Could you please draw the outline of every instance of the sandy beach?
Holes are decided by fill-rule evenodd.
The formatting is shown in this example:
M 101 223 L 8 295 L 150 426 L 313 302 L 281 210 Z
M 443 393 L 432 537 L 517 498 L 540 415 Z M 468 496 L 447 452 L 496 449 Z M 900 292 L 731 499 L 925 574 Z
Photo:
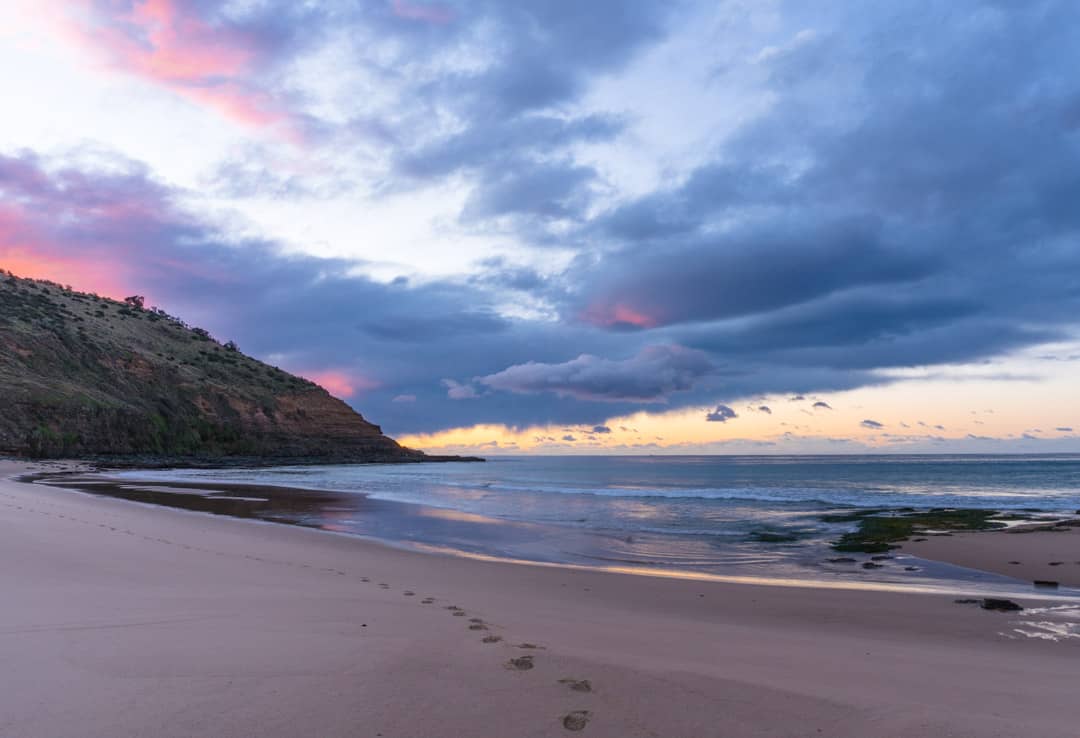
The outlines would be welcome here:
M 1033 591 L 1022 613 L 1000 613 L 955 603 L 953 595 L 731 584 L 474 560 L 406 551 L 346 536 L 134 504 L 13 481 L 31 465 L 0 461 L 0 674 L 0 736 L 344 736 L 506 738 L 579 734 L 593 736 L 1076 736 L 1075 685 L 1080 673 L 1080 640 L 1049 638 L 1069 626 L 1069 610 Z M 1009 536 L 1028 545 L 1047 536 L 1075 542 L 1071 532 Z M 933 539 L 933 546 L 963 549 L 968 536 Z
M 919 557 L 943 561 L 969 568 L 998 573 L 1023 580 L 1057 582 L 1062 586 L 1080 587 L 1080 527 L 1071 526 L 1024 525 L 1009 530 L 972 532 L 930 537 L 923 540 L 905 542 L 901 550 Z

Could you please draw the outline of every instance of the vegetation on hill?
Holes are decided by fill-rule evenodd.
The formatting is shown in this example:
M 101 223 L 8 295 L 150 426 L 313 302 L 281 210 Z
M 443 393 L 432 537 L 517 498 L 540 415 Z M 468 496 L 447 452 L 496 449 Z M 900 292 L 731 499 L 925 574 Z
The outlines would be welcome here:
M 271 457 L 283 459 L 341 461 L 411 461 L 427 459 L 422 453 L 403 448 L 345 404 L 315 384 L 244 355 L 233 342 L 221 344 L 202 329 L 193 327 L 159 309 L 145 307 L 144 299 L 135 295 L 121 302 L 46 282 L 20 278 L 0 270 L 0 452 L 39 457 L 113 456 L 196 457 Z

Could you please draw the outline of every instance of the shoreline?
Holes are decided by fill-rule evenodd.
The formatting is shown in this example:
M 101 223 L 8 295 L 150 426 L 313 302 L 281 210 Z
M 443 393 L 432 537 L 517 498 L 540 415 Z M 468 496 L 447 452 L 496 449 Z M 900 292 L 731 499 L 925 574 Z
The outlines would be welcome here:
M 0 735 L 340 735 L 517 737 L 565 735 L 581 719 L 588 736 L 831 735 L 1075 735 L 1071 713 L 1078 641 L 1024 635 L 1033 620 L 1071 622 L 1037 593 L 1019 600 L 1035 612 L 997 613 L 954 603 L 948 595 L 762 586 L 530 566 L 413 552 L 351 537 L 282 525 L 250 525 L 222 516 L 180 514 L 175 510 L 10 481 L 28 466 L 0 462 L 0 555 L 9 565 L 0 571 L 4 595 L 0 656 L 19 680 L 0 691 Z M 588 679 L 590 692 L 573 687 Z
M 509 539 L 545 526 L 535 523 L 490 518 L 447 508 L 371 497 L 367 492 L 354 492 L 342 497 L 340 492 L 316 487 L 213 480 L 164 480 L 114 477 L 107 468 L 25 475 L 21 480 L 100 497 L 222 517 L 300 527 L 370 541 L 396 549 L 508 564 L 557 567 L 691 580 L 807 588 L 922 592 L 927 593 L 1013 597 L 1040 597 L 1048 593 L 1044 588 L 1033 588 L 1033 579 L 1048 580 L 1046 571 L 1031 577 L 1026 567 L 994 566 L 998 559 L 1011 560 L 1011 556 L 966 555 L 965 536 L 978 534 L 955 532 L 934 535 L 928 547 L 906 541 L 884 556 L 867 553 L 822 552 L 824 558 L 812 557 L 800 568 L 772 570 L 767 564 L 756 570 L 722 573 L 691 568 L 675 568 L 611 559 L 596 563 L 568 558 L 523 558 L 508 551 L 456 548 L 434 539 L 429 528 L 425 534 L 417 535 L 432 519 L 451 520 L 462 526 L 482 520 L 484 524 L 457 530 L 457 537 L 474 541 Z M 350 517 L 392 523 L 390 532 L 360 532 L 343 528 L 317 517 L 313 520 L 285 516 L 302 508 L 321 512 L 320 505 L 332 508 L 348 504 Z M 1058 596 L 1080 596 L 1080 579 L 1062 568 Z M 1041 530 L 1048 525 L 1025 524 L 1003 531 L 984 531 L 994 533 Z M 859 563 L 872 562 L 874 571 L 866 571 Z M 268 503 L 269 510 L 258 509 L 260 503 Z M 392 535 L 396 529 L 409 535 Z

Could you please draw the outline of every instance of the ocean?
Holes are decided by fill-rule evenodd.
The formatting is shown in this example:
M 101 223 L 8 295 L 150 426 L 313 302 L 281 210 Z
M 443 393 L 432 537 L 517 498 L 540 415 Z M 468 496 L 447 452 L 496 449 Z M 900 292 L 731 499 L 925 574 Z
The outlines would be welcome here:
M 191 489 L 142 489 L 124 484 L 120 497 L 317 528 L 423 550 L 528 561 L 730 576 L 852 578 L 852 567 L 830 563 L 830 543 L 854 525 L 821 520 L 823 515 L 860 509 L 986 508 L 1058 514 L 1080 510 L 1080 455 L 998 456 L 728 456 L 494 457 L 485 463 L 307 466 L 240 469 L 132 471 L 109 475 L 120 480 L 179 483 Z M 977 577 L 973 572 L 900 556 L 872 573 L 856 572 L 879 581 Z M 217 483 L 259 485 L 261 492 L 197 491 L 199 486 Z

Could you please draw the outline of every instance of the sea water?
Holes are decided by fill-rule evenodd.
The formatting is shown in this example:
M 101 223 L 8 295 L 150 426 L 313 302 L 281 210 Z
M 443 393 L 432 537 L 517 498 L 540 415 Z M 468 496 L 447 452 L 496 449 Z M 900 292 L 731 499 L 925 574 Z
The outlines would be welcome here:
M 238 502 L 236 493 L 213 493 L 203 504 L 220 499 L 222 512 L 314 527 L 427 549 L 535 561 L 730 574 L 851 577 L 851 566 L 830 563 L 829 544 L 854 525 L 822 521 L 825 514 L 869 508 L 973 508 L 1067 514 L 1080 510 L 1080 455 L 859 456 L 725 456 L 495 457 L 483 463 L 305 466 L 263 468 L 123 472 L 121 478 L 180 482 L 194 486 L 216 482 L 279 486 L 291 492 Z M 888 561 L 872 576 L 883 581 L 944 573 L 928 563 L 901 559 Z

